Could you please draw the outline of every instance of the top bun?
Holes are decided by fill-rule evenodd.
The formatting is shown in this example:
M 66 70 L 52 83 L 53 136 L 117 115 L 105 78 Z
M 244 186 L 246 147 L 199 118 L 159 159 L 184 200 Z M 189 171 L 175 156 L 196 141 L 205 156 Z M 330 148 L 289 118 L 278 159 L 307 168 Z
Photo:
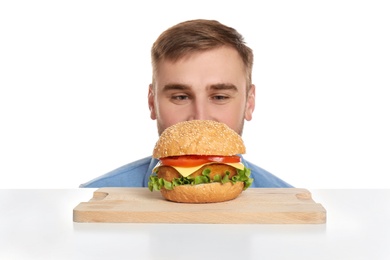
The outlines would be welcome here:
M 193 155 L 212 155 L 229 156 L 239 154 L 244 154 L 246 150 L 241 136 L 225 124 L 211 120 L 193 120 L 189 121 L 184 121 L 168 127 L 161 135 L 155 146 L 153 154 L 153 158 L 161 158 L 170 156 Z

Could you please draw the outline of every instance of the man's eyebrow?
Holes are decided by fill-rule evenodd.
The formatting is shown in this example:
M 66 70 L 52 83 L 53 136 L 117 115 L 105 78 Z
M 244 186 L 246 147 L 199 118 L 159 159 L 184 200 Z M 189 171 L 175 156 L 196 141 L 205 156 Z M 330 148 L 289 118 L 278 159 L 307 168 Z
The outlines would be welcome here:
M 174 83 L 165 85 L 164 84 L 163 91 L 176 90 L 186 90 L 190 89 L 190 86 L 182 84 L 177 83 Z
M 229 90 L 238 91 L 237 85 L 236 87 L 234 84 L 226 83 L 220 83 L 218 84 L 213 84 L 208 87 L 211 90 Z

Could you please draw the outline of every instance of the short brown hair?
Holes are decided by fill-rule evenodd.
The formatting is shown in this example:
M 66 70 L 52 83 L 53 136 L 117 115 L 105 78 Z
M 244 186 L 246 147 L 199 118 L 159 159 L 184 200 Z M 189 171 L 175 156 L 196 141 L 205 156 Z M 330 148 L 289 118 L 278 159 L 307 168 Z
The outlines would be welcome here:
M 226 26 L 215 20 L 196 19 L 183 22 L 169 28 L 160 35 L 154 43 L 152 47 L 151 53 L 153 72 L 155 75 L 157 68 L 157 64 L 162 60 L 176 61 L 185 56 L 192 53 L 208 50 L 219 47 L 224 46 L 232 47 L 237 50 L 243 61 L 247 74 L 247 89 L 252 84 L 251 82 L 253 62 L 253 54 L 252 49 L 247 46 L 242 35 L 233 28 Z

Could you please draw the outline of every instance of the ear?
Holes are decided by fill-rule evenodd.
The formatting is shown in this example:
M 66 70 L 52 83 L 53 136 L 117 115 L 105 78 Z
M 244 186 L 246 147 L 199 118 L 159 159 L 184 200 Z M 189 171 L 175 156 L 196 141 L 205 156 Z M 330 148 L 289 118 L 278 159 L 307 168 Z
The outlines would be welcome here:
M 248 122 L 249 121 L 252 119 L 252 114 L 255 108 L 255 85 L 253 84 L 252 83 L 249 89 L 246 104 L 245 114 L 245 118 Z
M 156 114 L 154 98 L 154 94 L 153 85 L 151 84 L 149 85 L 148 96 L 148 105 L 150 112 L 150 118 L 153 120 L 157 119 L 156 118 Z

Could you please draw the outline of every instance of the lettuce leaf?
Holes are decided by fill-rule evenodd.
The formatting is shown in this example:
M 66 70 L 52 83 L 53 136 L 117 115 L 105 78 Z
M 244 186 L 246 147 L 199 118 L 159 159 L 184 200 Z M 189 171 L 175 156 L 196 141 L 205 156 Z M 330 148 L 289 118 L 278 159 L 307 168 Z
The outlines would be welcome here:
M 210 169 L 206 168 L 203 171 L 201 175 L 194 177 L 189 176 L 185 177 L 181 176 L 180 178 L 175 178 L 170 182 L 158 177 L 156 173 L 153 173 L 149 178 L 148 187 L 150 191 L 154 191 L 154 190 L 158 191 L 163 187 L 168 190 L 173 190 L 175 186 L 184 185 L 194 185 L 208 183 L 216 182 L 225 183 L 230 182 L 234 184 L 239 181 L 244 182 L 244 190 L 251 186 L 254 178 L 250 178 L 251 171 L 246 167 L 242 170 L 237 169 L 237 175 L 235 175 L 231 178 L 229 178 L 230 173 L 228 170 L 223 177 L 220 174 L 216 175 L 211 180 L 210 173 Z

